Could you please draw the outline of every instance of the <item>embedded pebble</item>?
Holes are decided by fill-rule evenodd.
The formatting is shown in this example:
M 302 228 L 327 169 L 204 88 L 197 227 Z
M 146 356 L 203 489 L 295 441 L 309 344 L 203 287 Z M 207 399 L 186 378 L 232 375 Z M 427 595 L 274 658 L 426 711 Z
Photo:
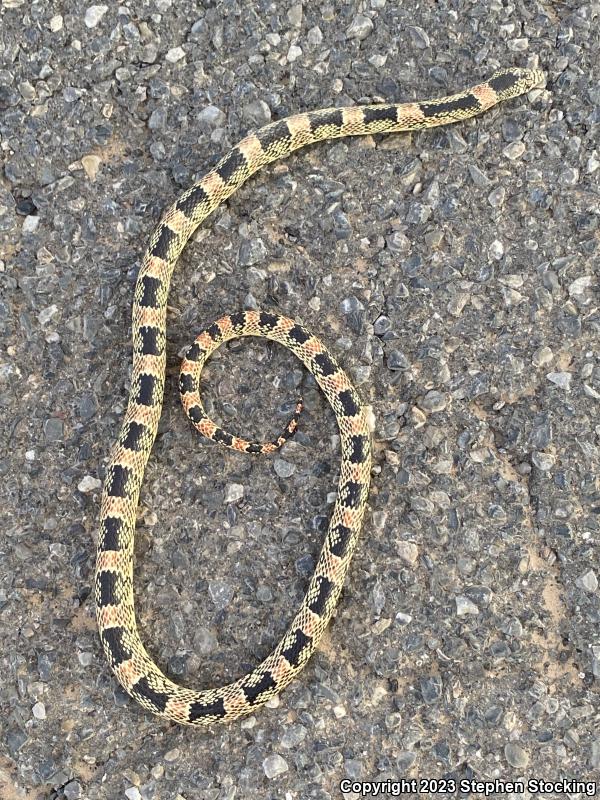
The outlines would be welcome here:
M 211 128 L 215 128 L 226 123 L 226 115 L 222 110 L 213 105 L 206 105 L 197 115 L 197 119 L 200 124 Z M 161 108 L 162 115 L 166 121 L 166 115 Z
M 546 375 L 546 378 L 551 382 L 563 389 L 569 390 L 572 378 L 572 374 L 567 372 L 551 372 Z
M 478 606 L 467 597 L 463 595 L 457 595 L 455 599 L 457 616 L 476 615 L 480 613 Z
M 432 412 L 436 412 L 444 410 L 447 405 L 447 400 L 444 394 L 436 390 L 430 390 L 423 398 L 420 405 L 426 410 Z
M 503 152 L 506 157 L 511 160 L 516 160 L 520 158 L 525 153 L 526 147 L 524 143 L 520 141 L 516 141 L 511 143 L 504 148 Z
M 82 157 L 81 162 L 85 172 L 87 176 L 90 180 L 95 180 L 101 163 L 101 159 L 96 155 L 91 154 Z
M 504 255 L 504 247 L 501 241 L 496 239 L 489 245 L 488 252 L 490 257 L 496 260 L 500 260 Z
M 88 493 L 99 490 L 102 486 L 102 482 L 98 479 L 90 475 L 85 475 L 79 482 L 77 486 L 78 490 L 83 493 Z
M 249 240 L 244 240 L 240 246 L 238 257 L 238 263 L 242 266 L 250 266 L 263 262 L 267 254 L 267 249 L 262 239 L 257 237 Z
M 295 27 L 299 27 L 302 23 L 303 11 L 303 7 L 302 3 L 294 3 L 290 8 L 287 13 L 287 17 L 290 24 Z
M 228 606 L 232 599 L 234 594 L 234 588 L 224 581 L 210 581 L 208 588 L 209 594 L 212 601 L 217 608 L 222 609 Z
M 292 476 L 296 471 L 296 465 L 284 459 L 280 458 L 275 458 L 274 463 L 274 470 L 277 475 L 281 478 L 288 478 Z
M 505 745 L 504 751 L 505 757 L 509 765 L 517 769 L 524 769 L 529 764 L 530 757 L 526 750 L 516 742 L 510 742 Z
M 405 354 L 398 350 L 394 349 L 387 354 L 387 365 L 390 370 L 406 370 L 410 368 L 410 362 Z
M 287 53 L 287 62 L 292 63 L 302 56 L 302 48 L 296 45 L 291 45 Z
M 577 585 L 589 592 L 593 593 L 597 591 L 598 587 L 598 579 L 594 571 L 595 570 L 588 570 L 582 575 L 577 579 Z
M 348 39 L 364 40 L 371 34 L 374 28 L 373 21 L 365 15 L 359 14 L 354 19 L 346 31 L 346 35 Z
M 62 419 L 55 417 L 51 417 L 44 422 L 44 434 L 47 441 L 62 441 L 64 434 L 64 423 Z
M 34 233 L 39 226 L 40 218 L 37 216 L 29 215 L 31 216 L 26 216 L 23 222 L 22 229 L 23 233 Z
M 402 541 L 396 542 L 396 552 L 401 559 L 410 564 L 415 564 L 418 557 L 418 548 L 416 544 L 412 542 Z
M 38 319 L 41 325 L 47 325 L 53 318 L 58 312 L 58 308 L 54 303 L 41 311 L 38 315 Z
M 165 57 L 166 60 L 171 63 L 176 63 L 185 57 L 185 50 L 180 46 L 176 46 L 178 47 L 171 48 L 166 52 Z
M 554 454 L 535 451 L 532 454 L 531 459 L 534 465 L 539 469 L 543 471 L 549 471 L 556 464 L 556 458 Z
M 544 346 L 535 351 L 533 355 L 532 362 L 534 366 L 539 367 L 544 366 L 552 362 L 554 355 L 551 349 L 546 346 Z
M 585 291 L 593 286 L 594 280 L 593 276 L 589 275 L 587 276 L 583 276 L 573 281 L 569 286 L 568 291 L 571 296 L 578 296 L 584 294 Z
M 244 497 L 244 486 L 240 484 L 236 483 L 231 483 L 226 486 L 224 500 L 225 503 L 232 503 L 236 502 L 240 500 Z
M 263 100 L 257 100 L 244 106 L 244 115 L 252 124 L 258 127 L 268 124 L 271 120 L 271 111 L 267 103 Z
M 418 26 L 409 26 L 407 30 L 411 38 L 413 45 L 418 49 L 427 49 L 430 45 L 430 40 L 428 35 L 422 27 Z
M 503 186 L 499 186 L 494 189 L 488 196 L 488 201 L 492 207 L 497 208 L 502 207 L 504 204 L 506 195 L 506 191 Z
M 46 717 L 46 710 L 44 704 L 41 702 L 36 702 L 32 709 L 32 713 L 35 718 L 39 720 L 44 720 Z
M 77 800 L 82 797 L 81 793 L 82 789 L 81 784 L 76 780 L 72 780 L 67 783 L 63 788 L 63 793 L 66 800 Z
M 287 772 L 289 767 L 285 759 L 278 754 L 273 754 L 264 759 L 263 764 L 263 770 L 268 779 L 274 779 Z
M 96 27 L 108 10 L 108 6 L 104 5 L 93 5 L 88 7 L 85 13 L 84 18 L 85 25 L 89 28 L 93 28 Z

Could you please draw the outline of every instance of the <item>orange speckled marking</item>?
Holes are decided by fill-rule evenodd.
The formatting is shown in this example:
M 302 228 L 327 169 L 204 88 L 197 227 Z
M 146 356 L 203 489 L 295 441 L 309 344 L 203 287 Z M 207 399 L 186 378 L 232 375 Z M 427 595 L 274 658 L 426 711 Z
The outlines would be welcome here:
M 186 233 L 190 226 L 190 222 L 183 212 L 177 209 L 172 209 L 165 222 L 170 230 L 174 233 L 179 236 Z
M 144 274 L 164 281 L 168 273 L 167 262 L 164 260 L 156 256 L 150 256 L 144 260 Z
M 280 656 L 275 664 L 271 669 L 271 673 L 275 681 L 278 682 L 283 679 L 288 672 L 289 672 L 290 666 L 286 659 L 282 656 Z
M 228 698 L 224 699 L 224 708 L 227 713 L 235 713 L 239 709 L 247 706 L 246 696 L 241 688 L 239 688 Z
M 167 703 L 166 710 L 173 715 L 178 717 L 181 719 L 186 719 L 189 715 L 190 703 L 175 699 L 171 698 Z
M 398 112 L 398 122 L 400 125 L 404 123 L 411 125 L 417 123 L 421 123 L 425 121 L 425 116 L 419 104 L 417 103 L 408 103 L 401 106 Z
M 106 629 L 114 627 L 119 627 L 121 624 L 121 615 L 120 606 L 109 605 L 107 606 L 103 606 L 99 611 L 99 619 L 102 624 L 102 628 Z
M 164 319 L 165 311 L 164 313 L 164 308 L 155 308 L 147 306 L 140 306 L 137 317 L 139 325 L 157 327 L 162 326 Z
M 224 338 L 226 338 L 232 334 L 234 329 L 230 317 L 226 316 L 218 320 L 216 324 L 219 327 Z
M 224 194 L 225 183 L 215 171 L 211 171 L 201 180 L 200 185 L 211 198 L 218 198 Z
M 157 414 L 153 407 L 136 403 L 132 405 L 128 411 L 126 418 L 128 422 L 138 422 L 136 423 L 147 425 L 152 418 Z
M 116 454 L 115 452 L 114 458 L 116 462 L 130 470 L 135 470 L 139 458 L 138 451 L 133 451 L 120 445 Z
M 287 119 L 287 125 L 290 132 L 294 138 L 304 138 L 308 137 L 312 138 L 312 135 L 309 118 L 307 114 L 298 114 Z
M 134 685 L 139 679 L 143 677 L 145 673 L 143 669 L 139 669 L 135 657 L 123 662 L 114 670 L 118 673 L 119 679 L 126 681 L 128 685 Z
M 108 495 L 103 500 L 103 504 L 105 507 L 105 512 L 104 516 L 117 516 L 125 519 L 131 512 L 132 503 L 130 499 Z
M 212 337 L 206 332 L 204 332 L 195 340 L 205 352 L 205 358 L 214 351 L 216 344 Z
M 259 140 L 254 134 L 244 139 L 238 144 L 238 148 L 242 153 L 250 166 L 254 168 L 264 160 L 264 152 Z
M 355 107 L 348 107 L 344 109 L 342 113 L 343 127 L 349 131 L 364 127 L 364 114 L 362 109 L 359 105 Z
M 250 310 L 246 312 L 246 317 L 249 325 L 258 326 L 260 322 L 260 312 L 254 310 Z
M 121 569 L 122 554 L 120 551 L 106 550 L 98 553 L 96 565 L 97 570 L 117 570 Z
M 471 90 L 472 94 L 476 97 L 482 106 L 482 110 L 486 110 L 493 106 L 497 103 L 498 99 L 496 92 L 487 84 L 482 84 L 475 87 Z

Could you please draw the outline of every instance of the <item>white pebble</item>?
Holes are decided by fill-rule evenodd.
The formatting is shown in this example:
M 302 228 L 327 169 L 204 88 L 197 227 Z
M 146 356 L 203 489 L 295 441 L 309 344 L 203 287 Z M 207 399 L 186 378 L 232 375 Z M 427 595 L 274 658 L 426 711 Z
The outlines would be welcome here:
M 399 557 L 404 561 L 410 564 L 414 564 L 418 557 L 418 548 L 415 543 L 406 541 L 399 541 L 396 546 L 396 551 Z
M 571 373 L 565 372 L 551 372 L 546 375 L 547 379 L 556 385 L 562 388 L 569 390 L 572 377 Z
M 309 30 L 307 34 L 307 42 L 312 46 L 318 46 L 322 41 L 323 36 L 321 29 L 317 26 L 315 26 Z
M 501 241 L 495 239 L 490 245 L 488 249 L 489 256 L 497 260 L 503 259 L 504 251 L 504 247 Z
M 46 718 L 46 712 L 44 704 L 41 702 L 37 702 L 32 709 L 33 716 L 38 720 L 42 720 Z
M 287 14 L 288 20 L 291 25 L 295 27 L 299 27 L 301 25 L 303 13 L 303 8 L 302 3 L 296 3 L 292 5 Z
M 240 484 L 235 483 L 231 483 L 226 486 L 225 495 L 225 502 L 228 503 L 236 502 L 244 497 L 244 486 Z
M 98 479 L 90 475 L 87 475 L 82 478 L 77 487 L 79 491 L 86 494 L 101 488 L 102 482 Z
M 84 170 L 87 176 L 91 180 L 95 180 L 101 163 L 101 159 L 97 155 L 89 154 L 81 157 L 81 163 Z
M 543 366 L 552 362 L 554 356 L 553 352 L 548 346 L 544 346 L 536 350 L 534 354 L 533 353 L 532 363 L 537 367 Z
M 108 10 L 108 6 L 104 5 L 91 5 L 86 11 L 84 19 L 85 25 L 89 28 L 93 28 L 97 25 Z
M 593 284 L 594 279 L 592 275 L 587 275 L 576 279 L 570 284 L 568 289 L 569 295 L 574 296 L 580 295 L 584 293 L 586 289 L 590 288 Z
M 346 37 L 349 39 L 353 39 L 362 40 L 368 37 L 375 27 L 372 20 L 364 15 L 359 14 L 354 19 L 349 27 L 346 31 Z
M 552 468 L 556 462 L 555 454 L 536 451 L 532 452 L 532 462 L 540 471 L 547 472 Z
M 387 58 L 387 54 L 374 54 L 368 58 L 370 64 L 377 68 L 382 68 L 386 64 Z
M 504 155 L 511 160 L 515 160 L 519 158 L 525 153 L 526 147 L 524 143 L 519 141 L 515 141 L 506 146 L 503 150 Z
M 133 786 L 125 790 L 125 794 L 128 800 L 142 800 L 142 796 L 140 793 L 138 787 Z
M 167 61 L 171 63 L 175 63 L 185 57 L 185 52 L 182 47 L 178 46 L 168 50 L 165 57 Z
M 288 51 L 287 56 L 287 62 L 291 63 L 298 59 L 302 54 L 302 49 L 295 45 L 291 45 Z
M 456 605 L 457 615 L 461 616 L 470 615 L 475 615 L 479 614 L 479 608 L 468 598 L 462 595 L 458 595 L 455 599 Z
M 63 18 L 60 14 L 52 17 L 49 22 L 49 27 L 52 32 L 56 32 L 60 31 L 63 27 Z
M 39 217 L 35 215 L 29 215 L 25 217 L 22 228 L 23 233 L 33 233 L 37 228 L 39 224 Z
M 278 754 L 273 754 L 264 759 L 263 764 L 263 769 L 266 775 L 269 779 L 273 779 L 287 772 L 288 770 L 288 763 Z
M 509 41 L 508 44 L 509 49 L 515 52 L 523 52 L 527 50 L 529 45 L 529 40 L 525 37 L 521 37 Z
M 577 585 L 582 588 L 589 592 L 595 592 L 598 588 L 598 580 L 596 575 L 594 571 L 590 569 L 587 571 L 576 580 Z
M 590 174 L 594 173 L 600 166 L 600 161 L 598 160 L 596 151 L 593 151 L 589 158 L 587 162 L 586 169 L 587 173 Z
M 58 311 L 58 307 L 54 304 L 49 306 L 44 309 L 39 313 L 37 318 L 41 325 L 45 325 L 56 315 Z

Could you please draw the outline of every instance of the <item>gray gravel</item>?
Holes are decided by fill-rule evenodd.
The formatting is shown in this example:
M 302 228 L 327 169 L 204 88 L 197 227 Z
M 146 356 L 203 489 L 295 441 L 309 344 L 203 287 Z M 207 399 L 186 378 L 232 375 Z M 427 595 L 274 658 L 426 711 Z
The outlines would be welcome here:
M 192 800 L 340 797 L 340 779 L 600 776 L 599 429 L 598 292 L 600 137 L 600 8 L 597 2 L 316 3 L 162 0 L 99 5 L 4 0 L 0 13 L 0 242 L 0 399 L 2 406 L 0 592 L 0 795 L 4 798 Z M 468 87 L 502 65 L 537 65 L 548 73 L 548 87 L 452 129 L 320 144 L 261 173 L 201 228 L 181 259 L 170 296 L 167 390 L 160 430 L 143 487 L 137 542 L 136 592 L 139 619 L 149 650 L 175 680 L 203 687 L 235 678 L 269 652 L 304 594 L 334 497 L 339 457 L 334 418 L 313 383 L 286 352 L 261 342 L 237 343 L 212 360 L 204 382 L 207 407 L 229 428 L 264 440 L 280 433 L 301 393 L 306 406 L 297 436 L 276 459 L 246 459 L 196 440 L 177 404 L 178 357 L 201 325 L 239 307 L 273 309 L 300 319 L 330 345 L 376 413 L 376 464 L 366 528 L 335 620 L 316 656 L 283 695 L 246 720 L 206 732 L 175 727 L 146 714 L 119 689 L 103 657 L 96 634 L 91 591 L 101 481 L 129 391 L 131 293 L 145 242 L 160 211 L 250 129 L 299 110 L 380 100 L 414 100 Z

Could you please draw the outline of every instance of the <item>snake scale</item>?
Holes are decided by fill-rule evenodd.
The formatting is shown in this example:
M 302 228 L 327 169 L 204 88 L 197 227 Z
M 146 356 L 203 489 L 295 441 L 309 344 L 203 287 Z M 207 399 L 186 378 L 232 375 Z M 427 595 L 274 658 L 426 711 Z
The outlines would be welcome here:
M 136 513 L 144 471 L 159 426 L 165 381 L 167 300 L 172 273 L 180 253 L 196 227 L 260 168 L 308 144 L 344 136 L 420 130 L 472 118 L 504 100 L 522 95 L 544 80 L 538 69 L 509 68 L 497 72 L 487 81 L 461 93 L 431 101 L 332 108 L 302 113 L 268 124 L 233 147 L 204 177 L 183 193 L 165 213 L 152 234 L 136 282 L 132 314 L 133 360 L 130 395 L 120 435 L 111 453 L 103 489 L 95 581 L 97 622 L 105 654 L 119 682 L 145 709 L 179 723 L 201 726 L 247 715 L 285 687 L 304 666 L 318 644 L 337 603 L 358 536 L 367 501 L 371 463 L 371 442 L 367 413 L 349 379 L 323 344 L 300 324 L 270 311 L 242 311 L 223 317 L 205 329 L 187 351 L 181 367 L 179 386 L 184 409 L 195 427 L 206 437 L 238 451 L 257 454 L 273 452 L 295 431 L 301 404 L 279 440 L 263 444 L 243 440 L 221 429 L 207 417 L 199 396 L 199 377 L 203 364 L 217 346 L 233 338 L 252 335 L 269 338 L 289 348 L 311 371 L 333 409 L 340 430 L 341 460 L 337 497 L 322 549 L 303 602 L 279 644 L 254 670 L 225 686 L 199 691 L 181 687 L 165 676 L 144 648 L 136 627 L 133 587 L 133 556 Z

